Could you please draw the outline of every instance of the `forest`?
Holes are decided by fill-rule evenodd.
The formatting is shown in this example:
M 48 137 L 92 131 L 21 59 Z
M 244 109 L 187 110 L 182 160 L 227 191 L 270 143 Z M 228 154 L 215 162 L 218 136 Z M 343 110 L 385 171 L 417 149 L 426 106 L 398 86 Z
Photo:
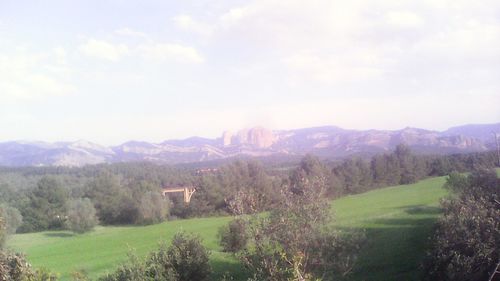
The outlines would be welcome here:
M 281 166 L 268 166 L 256 160 L 235 160 L 209 169 L 191 168 L 187 166 L 165 166 L 148 163 L 124 163 L 96 165 L 79 168 L 53 167 L 0 168 L 0 203 L 9 215 L 10 231 L 20 233 L 69 228 L 69 221 L 74 221 L 75 208 L 83 208 L 90 218 L 90 224 L 94 221 L 104 225 L 145 224 L 157 223 L 167 219 L 198 217 L 230 214 L 230 201 L 243 195 L 253 202 L 253 208 L 259 212 L 271 209 L 278 203 L 280 190 L 284 185 L 296 191 L 312 185 L 318 186 L 325 191 L 325 196 L 330 199 L 363 192 L 385 186 L 413 183 L 426 177 L 447 175 L 452 172 L 465 172 L 480 168 L 490 168 L 495 166 L 496 156 L 493 152 L 449 155 L 415 155 L 406 145 L 399 145 L 393 152 L 374 156 L 369 159 L 355 157 L 337 162 L 327 162 L 308 154 L 298 163 L 288 163 Z M 190 204 L 184 204 L 180 196 L 174 195 L 165 201 L 160 194 L 160 188 L 169 186 L 196 186 L 196 191 Z

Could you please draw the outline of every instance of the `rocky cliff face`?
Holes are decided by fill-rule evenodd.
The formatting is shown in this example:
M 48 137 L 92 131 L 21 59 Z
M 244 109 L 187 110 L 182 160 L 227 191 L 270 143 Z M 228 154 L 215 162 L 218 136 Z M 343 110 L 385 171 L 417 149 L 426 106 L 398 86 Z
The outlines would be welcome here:
M 414 128 L 390 131 L 386 130 L 348 130 L 332 126 L 291 130 L 273 131 L 260 127 L 241 130 L 235 133 L 225 132 L 219 139 L 210 139 L 195 137 L 183 140 L 169 140 L 158 144 L 133 141 L 114 147 L 107 147 L 85 141 L 80 141 L 71 143 L 15 142 L 0 143 L 0 166 L 42 166 L 46 165 L 73 166 L 102 163 L 136 161 L 149 161 L 168 164 L 209 161 L 244 155 L 255 157 L 268 156 L 300 156 L 309 153 L 332 159 L 344 157 L 354 154 L 363 154 L 367 155 L 389 151 L 401 143 L 408 144 L 416 153 L 461 153 L 494 149 L 495 142 L 492 132 L 500 133 L 500 123 L 488 125 L 469 125 L 440 132 Z
M 276 142 L 277 138 L 272 131 L 261 127 L 257 127 L 238 131 L 237 133 L 233 133 L 228 131 L 224 132 L 222 138 L 222 142 L 223 146 L 240 145 L 245 145 L 252 146 L 256 148 L 268 148 L 272 146 Z

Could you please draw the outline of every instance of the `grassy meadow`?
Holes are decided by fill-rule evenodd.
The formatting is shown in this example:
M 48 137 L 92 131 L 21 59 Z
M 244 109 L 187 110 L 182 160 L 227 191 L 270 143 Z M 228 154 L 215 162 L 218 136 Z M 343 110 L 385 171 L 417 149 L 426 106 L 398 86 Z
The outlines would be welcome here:
M 336 226 L 340 228 L 357 228 L 366 230 L 367 239 L 358 263 L 346 280 L 418 280 L 418 266 L 424 254 L 433 225 L 440 212 L 438 205 L 439 199 L 447 194 L 442 187 L 445 177 L 427 179 L 411 185 L 389 187 L 338 199 L 332 202 L 332 209 L 336 217 Z M 204 240 L 204 244 L 212 251 L 211 260 L 214 271 L 213 280 L 218 280 L 226 272 L 234 276 L 236 280 L 246 280 L 242 267 L 231 255 L 221 252 L 217 239 L 218 228 L 230 221 L 231 217 L 218 217 L 171 221 L 160 224 L 148 226 L 98 227 L 92 232 L 80 235 L 76 235 L 66 231 L 53 231 L 15 235 L 7 242 L 10 248 L 26 253 L 29 261 L 36 267 L 44 267 L 59 273 L 62 280 L 70 280 L 71 272 L 78 270 L 85 270 L 94 278 L 111 271 L 126 259 L 127 253 L 132 250 L 140 256 L 144 256 L 158 246 L 159 241 L 169 241 L 177 231 L 182 230 L 199 234 Z

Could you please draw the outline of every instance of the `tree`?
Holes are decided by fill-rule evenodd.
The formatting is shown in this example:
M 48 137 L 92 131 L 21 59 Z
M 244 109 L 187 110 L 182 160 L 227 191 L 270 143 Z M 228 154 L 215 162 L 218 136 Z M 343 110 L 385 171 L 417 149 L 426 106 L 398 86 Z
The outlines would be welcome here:
M 0 249 L 2 249 L 5 242 L 6 237 L 7 233 L 6 230 L 6 222 L 4 218 L 3 210 L 0 207 Z
M 431 280 L 455 280 L 459 281 L 472 280 L 487 280 L 489 275 L 500 259 L 500 181 L 497 177 L 495 171 L 482 171 L 474 172 L 466 178 L 457 174 L 450 176 L 447 182 L 446 186 L 456 193 L 453 198 L 443 201 L 444 216 L 439 220 L 433 239 L 433 246 L 428 255 L 425 265 L 426 279 Z
M 246 228 L 246 224 L 244 220 L 240 218 L 236 218 L 230 222 L 226 225 L 221 227 L 218 234 L 219 238 L 220 244 L 225 252 L 231 252 L 235 253 L 243 249 L 247 246 L 248 236 Z
M 362 236 L 358 233 L 351 233 L 347 235 L 330 227 L 332 219 L 328 202 L 324 199 L 323 194 L 306 188 L 303 193 L 299 194 L 285 190 L 280 204 L 266 217 L 255 215 L 248 223 L 248 233 L 251 240 L 246 248 L 238 254 L 243 262 L 254 274 L 255 280 L 316 280 L 316 278 L 331 278 L 335 275 L 345 275 L 351 270 L 359 249 Z
M 0 209 L 3 211 L 6 229 L 7 234 L 14 234 L 19 226 L 22 224 L 22 218 L 23 220 L 21 213 L 15 208 L 5 204 L 1 204 L 3 205 L 0 205 Z
M 98 217 L 101 222 L 105 224 L 109 224 L 132 223 L 137 221 L 138 211 L 138 204 L 137 200 L 134 200 L 133 195 L 122 186 L 120 177 L 108 172 L 103 172 L 95 178 L 95 179 L 88 183 L 87 190 L 85 197 L 91 198 L 94 202 Z
M 96 214 L 96 210 L 90 199 L 86 198 L 78 198 L 80 199 L 75 199 L 69 202 L 67 208 L 67 225 L 70 230 L 76 233 L 83 233 L 91 230 L 97 225 L 98 221 Z
M 22 209 L 23 223 L 20 228 L 22 232 L 39 231 L 50 229 L 59 229 L 64 226 L 65 206 L 69 196 L 68 190 L 64 188 L 58 178 L 51 176 L 43 176 L 37 183 L 36 187 L 29 195 L 29 204 Z
M 372 175 L 370 167 L 362 158 L 356 157 L 357 158 L 346 159 L 342 164 L 338 166 L 334 169 L 334 173 L 338 176 L 342 184 L 343 188 L 343 193 L 348 194 L 359 193 L 367 189 L 372 183 Z
M 401 177 L 400 184 L 407 184 L 414 183 L 417 179 L 415 168 L 415 163 L 414 154 L 413 156 L 409 147 L 403 144 L 398 144 L 394 152 L 394 153 L 397 158 L 399 162 L 399 166 L 401 170 Z
M 302 158 L 298 167 L 290 175 L 289 179 L 292 192 L 299 193 L 303 192 L 305 188 L 312 188 L 318 190 L 324 191 L 327 196 L 335 197 L 340 195 L 342 191 L 337 189 L 338 188 L 338 184 L 334 175 L 330 170 L 330 169 L 323 164 L 318 157 L 308 154 Z
M 149 191 L 143 195 L 141 201 L 140 200 L 139 213 L 137 223 L 144 224 L 149 224 L 158 223 L 163 221 L 167 218 L 169 211 L 169 200 L 164 198 L 159 192 L 155 192 Z

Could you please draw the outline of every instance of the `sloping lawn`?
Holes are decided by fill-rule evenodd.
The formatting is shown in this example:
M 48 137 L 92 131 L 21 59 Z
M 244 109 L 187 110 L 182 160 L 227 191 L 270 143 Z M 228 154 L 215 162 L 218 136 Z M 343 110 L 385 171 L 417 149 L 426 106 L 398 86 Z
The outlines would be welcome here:
M 433 225 L 439 213 L 438 205 L 439 199 L 446 195 L 446 191 L 441 188 L 445 180 L 441 177 L 427 179 L 411 185 L 389 187 L 338 199 L 332 202 L 332 209 L 337 217 L 336 225 L 341 228 L 353 228 L 366 229 L 367 238 L 359 262 L 347 280 L 418 280 L 418 267 L 424 253 L 428 237 L 431 233 Z M 174 234 L 181 230 L 198 234 L 204 239 L 204 243 L 212 252 L 211 261 L 214 271 L 213 280 L 219 280 L 225 271 L 234 276 L 236 280 L 245 280 L 246 276 L 241 265 L 230 255 L 220 252 L 217 239 L 218 228 L 230 221 L 231 217 L 219 217 L 171 221 L 151 226 L 98 227 L 92 232 L 81 235 L 74 235 L 68 231 L 46 232 L 14 235 L 7 243 L 10 248 L 26 253 L 30 262 L 36 267 L 44 267 L 59 273 L 63 280 L 69 280 L 71 272 L 84 269 L 94 278 L 112 270 L 126 259 L 127 252 L 133 250 L 140 256 L 144 256 L 157 247 L 159 240 L 170 241 Z

